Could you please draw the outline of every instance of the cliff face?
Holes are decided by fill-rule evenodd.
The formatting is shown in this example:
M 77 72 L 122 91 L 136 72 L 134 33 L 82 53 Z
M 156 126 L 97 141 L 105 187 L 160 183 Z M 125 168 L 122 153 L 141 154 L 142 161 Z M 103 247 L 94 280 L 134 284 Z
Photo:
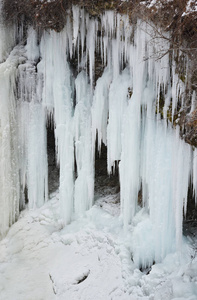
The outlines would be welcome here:
M 65 224 L 70 222 L 74 214 L 79 217 L 94 204 L 95 156 L 104 149 L 107 174 L 119 173 L 121 212 L 124 226 L 127 231 L 139 209 L 146 213 L 146 219 L 136 228 L 135 233 L 140 246 L 138 250 L 134 249 L 134 260 L 137 265 L 151 265 L 154 261 L 159 262 L 170 252 L 181 246 L 183 208 L 186 215 L 188 192 L 190 188 L 191 198 L 195 198 L 197 187 L 197 151 L 180 139 L 180 134 L 187 136 L 185 120 L 195 116 L 196 100 L 194 80 L 190 73 L 192 62 L 189 54 L 184 49 L 173 47 L 178 45 L 170 31 L 165 31 L 155 23 L 138 18 L 134 20 L 130 14 L 122 15 L 112 10 L 108 10 L 98 16 L 94 17 L 78 6 L 73 6 L 64 17 L 63 30 L 43 30 L 30 26 L 33 22 L 22 13 L 17 16 L 26 23 L 15 28 L 16 45 L 7 58 L 3 49 L 1 55 L 5 60 L 0 66 L 1 86 L 0 118 L 1 122 L 0 133 L 2 137 L 0 144 L 0 178 L 3 189 L 0 200 L 1 206 L 1 236 L 6 233 L 9 226 L 17 219 L 19 212 L 25 205 L 25 197 L 30 209 L 42 205 L 48 198 L 48 159 L 49 151 L 56 152 L 56 160 L 60 170 L 59 179 L 60 198 L 62 217 Z M 54 133 L 48 144 L 52 143 L 47 153 L 47 130 L 51 122 Z M 42 6 L 63 5 L 63 1 L 43 1 Z M 150 251 L 146 254 L 147 244 L 142 242 L 145 234 L 149 236 Z M 5 34 L 6 45 L 12 45 Z M 39 9 L 41 4 L 36 1 Z

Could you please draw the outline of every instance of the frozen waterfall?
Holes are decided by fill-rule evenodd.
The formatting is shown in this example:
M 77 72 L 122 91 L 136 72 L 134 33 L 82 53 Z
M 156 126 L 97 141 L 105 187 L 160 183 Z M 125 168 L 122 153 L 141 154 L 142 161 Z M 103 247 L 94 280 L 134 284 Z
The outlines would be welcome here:
M 95 144 L 100 152 L 102 142 L 107 146 L 107 164 L 108 174 L 113 173 L 117 164 L 119 168 L 121 203 L 121 217 L 125 231 L 130 230 L 130 224 L 135 224 L 136 213 L 141 209 L 147 214 L 147 218 L 134 227 L 135 242 L 132 246 L 134 263 L 139 266 L 151 265 L 154 261 L 159 262 L 170 252 L 181 249 L 183 208 L 186 214 L 189 181 L 193 180 L 194 193 L 196 193 L 197 181 L 196 169 L 197 153 L 179 137 L 179 126 L 173 126 L 178 104 L 184 107 L 184 96 L 185 85 L 176 73 L 176 64 L 173 53 L 166 52 L 170 46 L 167 39 L 152 39 L 152 27 L 140 21 L 133 26 L 129 24 L 129 18 L 110 11 L 104 13 L 99 21 L 90 17 L 83 9 L 72 7 L 72 20 L 68 15 L 66 26 L 62 32 L 46 31 L 39 38 L 34 28 L 29 28 L 25 46 L 22 40 L 10 51 L 12 44 L 6 35 L 5 28 L 1 27 L 0 31 L 5 35 L 0 45 L 0 123 L 0 236 L 4 236 L 11 224 L 18 218 L 19 212 L 25 205 L 25 197 L 28 197 L 28 208 L 40 207 L 48 198 L 47 132 L 47 122 L 54 122 L 57 162 L 60 168 L 59 188 L 62 215 L 65 225 L 75 217 L 83 215 L 94 203 L 94 172 Z M 99 78 L 95 77 L 95 57 L 101 57 L 103 72 Z M 138 193 L 142 191 L 142 204 L 138 203 Z

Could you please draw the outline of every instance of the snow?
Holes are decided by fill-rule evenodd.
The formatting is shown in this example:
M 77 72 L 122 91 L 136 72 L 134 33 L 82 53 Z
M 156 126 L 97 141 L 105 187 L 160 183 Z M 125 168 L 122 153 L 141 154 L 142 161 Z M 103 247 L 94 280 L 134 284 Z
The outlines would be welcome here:
M 184 13 L 183 12 L 182 16 L 188 15 L 188 14 L 197 12 L 197 4 L 195 0 L 189 0 L 187 3 L 186 9 Z
M 75 219 L 66 227 L 62 229 L 63 221 L 60 214 L 59 195 L 56 191 L 53 195 L 52 199 L 39 209 L 32 211 L 27 210 L 23 211 L 18 222 L 11 227 L 7 235 L 0 243 L 0 288 L 2 300 L 49 299 L 79 299 L 83 300 L 94 299 L 118 300 L 159 299 L 186 299 L 195 300 L 197 296 L 197 258 L 195 250 L 197 239 L 189 236 L 185 238 L 181 255 L 175 253 L 167 255 L 163 262 L 153 265 L 151 269 L 140 271 L 132 261 L 131 240 L 136 238 L 130 234 L 125 234 L 121 225 L 122 221 L 119 215 L 114 215 L 115 208 L 110 205 L 113 196 L 109 197 L 109 206 L 111 209 L 107 212 L 101 208 L 97 202 L 83 217 Z M 134 220 L 139 226 L 140 220 L 146 223 L 148 215 L 144 212 L 140 212 Z M 107 198 L 100 198 L 99 203 L 105 202 Z
M 148 8 L 158 9 L 163 7 L 165 9 L 166 2 L 167 3 L 171 3 L 174 1 L 172 0 L 167 0 L 163 2 L 164 1 L 158 0 L 147 0 L 143 1 L 140 1 L 140 5 L 143 5 L 147 7 Z M 185 1 L 184 1 L 182 9 L 184 9 L 184 13 L 183 11 L 182 16 L 183 17 L 192 13 L 195 13 L 197 10 L 197 5 L 196 0 L 187 0 Z M 121 1 L 125 1 L 127 0 L 123 0 Z

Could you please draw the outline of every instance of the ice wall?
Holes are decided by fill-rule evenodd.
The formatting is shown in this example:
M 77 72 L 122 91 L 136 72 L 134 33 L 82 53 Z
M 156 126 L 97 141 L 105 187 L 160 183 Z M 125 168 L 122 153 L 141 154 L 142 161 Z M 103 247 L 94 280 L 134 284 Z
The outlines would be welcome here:
M 17 128 L 17 113 L 15 93 L 16 89 L 16 84 L 15 80 L 17 72 L 17 67 L 19 63 L 19 59 L 18 52 L 22 57 L 23 51 L 17 46 L 11 53 L 6 62 L 0 64 L 0 87 L 1 85 L 0 94 L 0 186 L 1 190 L 0 197 L 0 204 L 1 208 L 0 213 L 0 237 L 4 236 L 8 229 L 17 218 L 19 214 L 20 200 L 19 174 L 18 153 Z
M 2 1 L 0 1 L 0 75 L 0 149 L 0 226 L 0 239 L 5 235 L 9 227 L 17 220 L 19 213 L 19 209 L 23 207 L 23 201 L 21 201 L 19 175 L 18 150 L 18 142 L 17 119 L 16 88 L 17 67 L 23 61 L 24 47 L 16 46 L 14 50 L 11 49 L 16 45 L 17 35 L 21 36 L 19 32 L 17 34 L 17 28 L 13 25 L 7 25 L 3 24 L 3 18 L 1 10 L 2 5 Z
M 48 198 L 48 174 L 46 144 L 46 116 L 44 108 L 42 104 L 42 79 L 37 72 L 35 65 L 37 59 L 36 52 L 31 40 L 31 50 L 34 55 L 32 57 L 28 46 L 19 45 L 14 48 L 6 60 L 0 64 L 0 126 L 0 184 L 1 188 L 0 201 L 1 205 L 0 218 L 0 236 L 4 236 L 11 224 L 16 221 L 19 215 L 19 210 L 23 209 L 28 197 L 29 208 L 34 208 L 42 205 Z M 29 32 L 29 36 L 33 34 Z
M 197 185 L 196 164 L 196 152 L 179 137 L 179 127 L 175 125 L 174 116 L 180 106 L 184 107 L 184 96 L 185 85 L 176 73 L 176 65 L 173 52 L 169 52 L 168 34 L 165 39 L 159 37 L 153 39 L 154 33 L 152 27 L 138 20 L 137 24 L 130 26 L 128 17 L 117 15 L 113 12 L 105 12 L 99 20 L 94 20 L 83 10 L 73 6 L 71 19 L 68 15 L 66 26 L 61 33 L 51 32 L 43 32 L 40 40 L 33 28 L 29 28 L 27 41 L 22 54 L 18 53 L 17 64 L 12 53 L 11 60 L 13 66 L 6 74 L 9 78 L 1 76 L 4 88 L 1 90 L 5 113 L 1 117 L 1 122 L 8 132 L 8 137 L 1 147 L 13 149 L 5 152 L 1 151 L 1 162 L 9 165 L 10 174 L 14 175 L 12 161 L 16 161 L 14 181 L 15 193 L 19 195 L 19 189 L 24 196 L 5 196 L 10 191 L 9 186 L 2 182 L 4 188 L 1 203 L 4 201 L 7 206 L 3 211 L 7 213 L 17 207 L 17 217 L 20 201 L 24 207 L 25 188 L 28 189 L 29 208 L 42 205 L 47 199 L 48 182 L 47 173 L 46 125 L 49 120 L 54 120 L 57 160 L 60 167 L 60 198 L 62 217 L 65 224 L 70 223 L 74 214 L 77 218 L 93 205 L 94 197 L 94 159 L 96 140 L 100 152 L 102 141 L 107 147 L 107 166 L 109 174 L 115 170 L 115 165 L 119 165 L 121 197 L 121 213 L 125 230 L 133 230 L 134 238 L 132 248 L 134 261 L 137 266 L 145 266 L 162 260 L 167 253 L 181 248 L 182 232 L 182 210 L 186 211 L 187 203 L 187 195 L 190 176 L 193 180 L 194 193 Z M 99 56 L 101 58 L 103 71 L 99 79 L 95 82 L 95 62 Z M 146 213 L 146 220 L 136 223 L 136 217 L 141 209 Z M 1 67 L 1 74 L 5 74 L 5 68 L 10 62 L 9 58 Z M 143 192 L 141 204 L 138 198 L 139 192 Z M 1 226 L 5 232 L 9 222 Z M 195 94 L 192 100 L 193 110 L 195 107 Z M 18 93 L 14 93 L 16 80 Z M 10 85 L 13 91 L 10 96 Z

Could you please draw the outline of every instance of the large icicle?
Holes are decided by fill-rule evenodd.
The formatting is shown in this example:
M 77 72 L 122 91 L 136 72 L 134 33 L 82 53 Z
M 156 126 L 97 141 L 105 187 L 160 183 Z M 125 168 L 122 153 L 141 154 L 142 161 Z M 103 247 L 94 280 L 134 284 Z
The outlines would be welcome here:
M 48 200 L 48 169 L 47 165 L 46 142 L 46 134 L 45 117 L 45 113 L 41 104 L 34 102 L 27 102 L 25 101 L 20 103 L 18 110 L 19 137 L 20 145 L 20 171 L 21 181 L 23 192 L 27 187 L 28 196 L 29 208 L 33 208 L 43 206 L 44 202 Z
M 119 161 L 121 157 L 122 145 L 121 140 L 122 126 L 123 120 L 128 98 L 128 93 L 130 82 L 129 70 L 125 69 L 117 78 L 115 78 L 110 86 L 109 95 L 109 117 L 107 131 L 107 147 L 108 159 L 107 163 L 108 173 L 111 174 L 111 168 L 115 166 L 115 161 Z
M 25 48 L 26 52 L 27 61 L 19 66 L 18 71 L 18 101 L 17 105 L 18 117 L 18 130 L 19 138 L 18 136 L 20 151 L 19 159 L 20 167 L 20 179 L 23 191 L 27 192 L 29 207 L 32 208 L 38 207 L 44 204 L 44 202 L 48 200 L 48 173 L 47 154 L 46 131 L 46 118 L 41 96 L 42 96 L 41 90 L 42 80 L 41 76 L 36 71 L 35 65 L 37 62 L 39 55 L 39 49 L 37 43 L 37 33 L 30 27 L 28 31 L 27 43 Z
M 91 207 L 93 203 L 94 185 L 93 159 L 92 151 L 92 147 L 91 120 L 91 112 L 92 98 L 90 86 L 88 84 L 87 79 L 87 75 L 82 71 L 78 76 L 75 83 L 76 85 L 76 105 L 74 119 L 75 143 L 75 150 L 77 170 L 77 178 L 75 182 L 75 211 L 78 215 L 82 214 Z
M 55 133 L 56 143 L 58 162 L 60 166 L 60 196 L 62 216 L 65 223 L 69 223 L 71 219 L 73 211 L 74 172 L 74 157 L 73 138 L 72 119 L 73 111 L 72 88 L 71 74 L 67 60 L 67 53 L 66 32 L 64 31 L 59 34 L 52 32 L 49 34 L 45 33 L 42 38 L 41 45 L 41 50 L 42 60 L 39 66 L 39 71 L 43 74 L 44 78 L 43 96 L 44 102 L 43 102 L 50 114 L 54 111 Z M 46 52 L 46 47 L 49 50 Z
M 20 195 L 19 178 L 18 169 L 19 171 L 18 158 L 17 126 L 15 93 L 16 89 L 15 83 L 17 74 L 17 66 L 19 62 L 19 57 L 23 54 L 20 48 L 17 48 L 12 51 L 10 55 L 6 61 L 0 65 L 0 87 L 1 85 L 0 94 L 0 185 L 1 189 L 0 198 L 0 238 L 5 235 L 10 225 L 15 222 L 19 214 L 19 209 Z
M 98 149 L 95 149 L 101 151 L 101 145 L 102 141 L 106 146 L 107 144 L 107 124 L 108 120 L 109 100 L 108 101 L 109 95 L 109 87 L 111 83 L 112 79 L 112 72 L 108 69 L 110 68 L 106 68 L 102 76 L 102 77 L 97 80 L 97 84 L 95 88 L 92 107 L 92 141 L 93 155 L 96 141 L 96 137 L 98 137 Z

